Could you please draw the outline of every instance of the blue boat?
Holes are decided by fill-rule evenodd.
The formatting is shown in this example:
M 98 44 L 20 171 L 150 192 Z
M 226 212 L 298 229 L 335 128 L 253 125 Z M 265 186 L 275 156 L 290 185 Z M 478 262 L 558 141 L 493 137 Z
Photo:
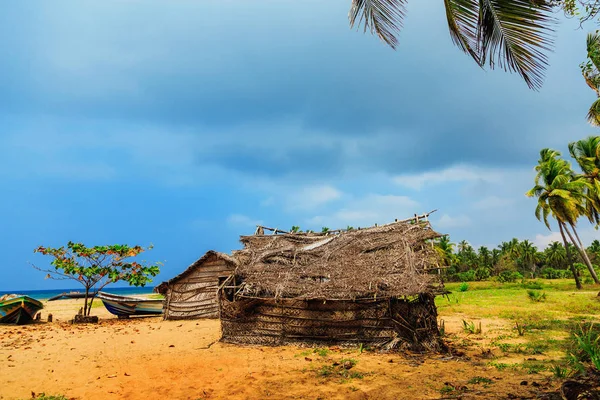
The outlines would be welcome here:
M 155 315 L 161 315 L 163 312 L 163 305 L 164 301 L 161 299 L 146 299 L 116 295 L 104 292 L 98 292 L 96 297 L 102 301 L 107 310 L 119 318 L 129 318 L 130 316 Z

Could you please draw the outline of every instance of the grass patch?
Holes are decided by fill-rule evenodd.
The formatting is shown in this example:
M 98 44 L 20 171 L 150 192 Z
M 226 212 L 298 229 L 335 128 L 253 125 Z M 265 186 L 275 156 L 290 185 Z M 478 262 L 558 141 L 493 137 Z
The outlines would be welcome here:
M 558 363 L 552 363 L 550 367 L 548 368 L 550 372 L 552 372 L 553 376 L 558 379 L 564 379 L 569 377 L 572 375 L 572 371 L 570 370 L 565 366 Z
M 482 332 L 481 321 L 477 324 L 474 323 L 476 322 L 470 321 L 462 320 L 463 327 L 463 331 L 468 334 L 481 334 Z
M 541 302 L 546 301 L 547 297 L 545 292 L 542 292 L 534 290 L 527 290 L 527 294 L 530 301 L 535 302 Z
M 521 368 L 529 374 L 536 374 L 543 371 L 547 370 L 548 368 L 545 363 L 536 361 L 525 361 L 521 366 Z
M 446 395 L 451 393 L 455 391 L 455 389 L 453 386 L 445 385 L 439 390 L 439 391 L 441 395 Z
M 522 286 L 523 288 L 528 289 L 539 290 L 543 289 L 543 284 L 539 281 L 535 280 L 533 281 L 523 281 Z
M 512 369 L 512 370 L 516 369 L 519 365 L 520 364 L 512 364 L 497 362 L 489 362 L 488 365 L 495 368 L 500 371 Z
M 481 384 L 488 385 L 494 383 L 491 379 L 485 377 L 477 376 L 470 379 L 469 379 L 468 383 L 471 384 Z
M 313 353 L 318 355 L 322 357 L 327 357 L 330 351 L 326 348 L 315 348 L 313 351 Z
M 539 373 L 543 371 L 561 379 L 568 377 L 580 371 L 600 370 L 600 300 L 597 296 L 599 290 L 593 285 L 583 285 L 583 290 L 577 290 L 572 279 L 537 279 L 510 283 L 502 283 L 491 281 L 469 282 L 468 291 L 460 292 L 460 282 L 448 283 L 444 287 L 455 294 L 448 296 L 435 298 L 440 320 L 445 320 L 444 332 L 456 347 L 473 348 L 492 331 L 491 343 L 506 355 L 511 354 L 525 355 L 518 359 L 541 355 L 544 360 L 527 360 L 512 364 L 514 360 L 493 359 L 489 365 L 499 370 L 515 370 L 525 373 Z M 467 336 L 479 331 L 476 321 L 487 318 L 491 320 L 489 328 L 477 338 Z M 450 321 L 459 322 L 461 333 L 454 339 L 450 330 Z
M 350 358 L 344 358 L 339 361 L 332 364 L 324 365 L 319 368 L 315 370 L 316 376 L 322 378 L 340 378 L 340 383 L 345 383 L 350 380 L 355 379 L 363 379 L 365 374 L 359 371 L 352 370 L 358 362 L 357 360 Z
M 40 393 L 36 395 L 35 396 L 32 392 L 32 396 L 31 399 L 40 400 L 69 400 L 69 398 L 63 395 L 47 395 L 44 393 Z

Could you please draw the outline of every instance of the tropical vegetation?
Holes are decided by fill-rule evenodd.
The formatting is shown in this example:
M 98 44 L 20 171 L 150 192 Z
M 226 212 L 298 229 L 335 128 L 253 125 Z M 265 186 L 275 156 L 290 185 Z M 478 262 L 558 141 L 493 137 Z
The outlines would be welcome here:
M 597 229 L 600 223 L 600 136 L 592 136 L 568 144 L 569 153 L 581 171 L 574 171 L 570 162 L 564 159 L 559 151 L 547 148 L 540 151 L 540 157 L 535 168 L 534 186 L 525 195 L 537 198 L 535 216 L 552 230 L 552 219 L 557 226 L 563 243 L 553 242 L 541 251 L 531 241 L 514 239 L 502 243 L 492 250 L 484 246 L 476 250 L 465 240 L 455 244 L 446 236 L 435 241 L 440 263 L 448 280 L 465 281 L 485 280 L 491 277 L 501 282 L 511 282 L 519 279 L 539 277 L 549 279 L 565 278 L 568 274 L 574 278 L 577 288 L 582 288 L 581 281 L 600 284 L 596 271 L 597 267 L 600 262 L 600 242 L 596 239 L 586 249 L 578 233 L 578 223 L 581 218 L 586 219 Z
M 439 253 L 442 266 L 442 275 L 446 281 L 463 282 L 493 280 L 503 283 L 516 282 L 525 279 L 539 278 L 546 279 L 561 279 L 574 276 L 570 266 L 573 265 L 578 282 L 594 283 L 594 279 L 587 268 L 582 258 L 571 243 L 567 241 L 567 247 L 562 243 L 554 241 L 541 250 L 529 240 L 520 240 L 516 238 L 501 243 L 496 247 L 491 249 L 485 245 L 475 249 L 467 242 L 463 240 L 457 244 L 451 242 L 447 235 L 436 240 L 436 248 Z M 596 269 L 600 263 L 600 241 L 594 240 L 586 250 Z
M 56 279 L 70 279 L 78 282 L 85 287 L 85 295 L 83 311 L 83 316 L 89 316 L 92 307 L 93 299 L 90 292 L 94 290 L 100 290 L 109 284 L 120 281 L 124 281 L 134 286 L 144 286 L 152 281 L 152 277 L 156 276 L 160 271 L 159 267 L 160 263 L 152 264 L 143 264 L 130 259 L 151 248 L 145 248 L 141 246 L 115 245 L 86 247 L 83 243 L 68 242 L 67 246 L 55 248 L 40 246 L 34 250 L 34 252 L 53 257 L 51 264 L 53 268 L 47 269 L 36 268 L 47 273 L 46 277 Z
M 535 186 L 525 194 L 530 197 L 536 197 L 538 201 L 535 211 L 535 216 L 551 229 L 548 217 L 550 216 L 556 221 L 567 253 L 569 252 L 568 241 L 572 244 L 586 266 L 592 278 L 596 284 L 600 283 L 593 265 L 581 240 L 577 231 L 577 222 L 580 217 L 584 217 L 597 227 L 600 219 L 599 213 L 600 195 L 598 177 L 600 162 L 600 137 L 592 136 L 569 144 L 569 152 L 581 169 L 580 173 L 575 172 L 571 167 L 570 163 L 562 158 L 560 152 L 550 149 L 542 149 L 536 168 Z M 572 264 L 571 271 L 574 277 L 578 288 L 581 287 L 575 268 Z

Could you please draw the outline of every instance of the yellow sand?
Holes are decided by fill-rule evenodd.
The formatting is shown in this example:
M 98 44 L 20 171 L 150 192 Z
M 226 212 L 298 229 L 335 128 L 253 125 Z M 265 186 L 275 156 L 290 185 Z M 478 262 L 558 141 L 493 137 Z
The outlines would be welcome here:
M 464 355 L 452 357 L 447 355 L 387 354 L 332 348 L 319 354 L 310 349 L 295 347 L 242 347 L 219 343 L 219 320 L 165 321 L 158 317 L 117 320 L 102 307 L 93 309 L 93 314 L 102 317 L 99 325 L 71 325 L 66 322 L 82 305 L 82 300 L 64 300 L 45 304 L 44 321 L 49 311 L 55 316 L 55 322 L 21 326 L 0 325 L 0 399 L 30 399 L 33 393 L 60 394 L 79 399 L 398 399 L 435 399 L 452 390 L 443 387 L 454 387 L 463 394 L 463 398 L 505 398 L 510 394 L 520 397 L 529 397 L 543 389 L 551 390 L 558 384 L 546 382 L 544 376 L 497 370 L 487 365 L 489 360 L 482 358 L 479 347 L 466 348 Z M 475 376 L 491 378 L 495 382 L 488 386 L 467 382 Z M 350 357 L 358 363 L 347 371 L 334 364 Z M 459 327 L 460 318 L 446 318 L 447 331 Z M 543 387 L 532 387 L 532 381 L 540 382 Z M 524 380 L 529 381 L 527 387 L 519 383 Z

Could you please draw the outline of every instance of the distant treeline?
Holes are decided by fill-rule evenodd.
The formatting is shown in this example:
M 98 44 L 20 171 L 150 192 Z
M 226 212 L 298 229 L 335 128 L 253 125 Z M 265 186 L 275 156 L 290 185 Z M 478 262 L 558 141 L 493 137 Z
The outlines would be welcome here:
M 445 236 L 436 241 L 436 247 L 443 265 L 442 275 L 446 281 L 478 281 L 493 278 L 501 282 L 512 282 L 525 278 L 542 278 L 549 279 L 570 278 L 574 277 L 569 269 L 570 264 L 564 245 L 558 242 L 552 242 L 545 249 L 540 250 L 529 240 L 520 241 L 515 238 L 507 242 L 503 242 L 496 248 L 492 249 L 482 246 L 475 250 L 467 241 L 462 241 L 457 244 L 451 242 L 449 238 Z M 568 242 L 570 256 L 578 275 L 582 278 L 583 283 L 594 283 L 579 253 L 574 249 L 572 244 Z M 589 257 L 595 268 L 600 264 L 600 241 L 594 240 L 586 250 Z

